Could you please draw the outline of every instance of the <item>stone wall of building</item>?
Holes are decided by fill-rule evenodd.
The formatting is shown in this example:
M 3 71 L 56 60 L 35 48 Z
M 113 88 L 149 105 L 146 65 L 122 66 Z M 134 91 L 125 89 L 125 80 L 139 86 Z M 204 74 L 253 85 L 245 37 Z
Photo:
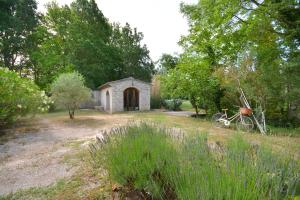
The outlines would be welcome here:
M 104 84 L 100 90 L 100 95 L 101 107 L 103 107 L 105 111 L 111 113 L 124 111 L 124 91 L 128 88 L 134 88 L 138 90 L 139 94 L 139 110 L 143 111 L 150 110 L 150 102 L 151 88 L 151 84 L 141 81 L 135 79 L 131 77 L 130 77 L 125 79 L 109 82 L 105 84 Z M 109 94 L 109 103 L 107 103 L 107 91 Z M 109 108 L 106 106 L 109 105 Z
M 100 92 L 100 96 L 101 106 L 103 106 L 104 111 L 111 113 L 112 109 L 112 88 L 110 87 L 108 88 L 102 89 Z M 107 104 L 107 91 L 109 95 L 109 101 Z
M 89 101 L 83 102 L 81 103 L 79 107 L 82 109 L 92 109 L 96 106 L 100 106 L 101 104 L 101 92 L 99 90 L 95 90 L 91 92 L 91 97 Z
M 111 84 L 112 92 L 112 112 L 117 112 L 124 111 L 124 91 L 128 88 L 136 88 L 139 92 L 139 110 L 143 111 L 148 110 L 150 110 L 150 93 L 151 88 L 150 84 L 145 83 L 141 81 L 133 79 L 128 79 L 130 80 L 119 81 L 121 82 L 116 82 Z

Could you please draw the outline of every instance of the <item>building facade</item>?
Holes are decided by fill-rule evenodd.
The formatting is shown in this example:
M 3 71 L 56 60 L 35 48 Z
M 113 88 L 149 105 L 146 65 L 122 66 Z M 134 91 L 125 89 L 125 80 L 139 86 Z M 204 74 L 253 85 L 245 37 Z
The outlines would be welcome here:
M 131 77 L 123 79 L 106 83 L 97 88 L 100 92 L 100 103 L 103 108 L 105 112 L 111 113 L 125 111 L 131 111 L 138 110 L 143 111 L 150 110 L 150 96 L 151 84 Z

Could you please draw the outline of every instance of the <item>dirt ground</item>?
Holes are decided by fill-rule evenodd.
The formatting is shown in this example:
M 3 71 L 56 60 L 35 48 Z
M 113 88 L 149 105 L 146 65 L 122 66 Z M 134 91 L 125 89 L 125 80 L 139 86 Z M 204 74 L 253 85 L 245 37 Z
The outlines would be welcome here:
M 122 125 L 126 124 L 131 117 L 125 114 L 119 115 L 95 114 L 91 115 L 82 114 L 76 117 L 75 121 L 70 121 L 66 115 L 62 115 L 56 116 L 54 113 L 53 116 L 41 116 L 26 120 L 18 123 L 16 127 L 6 130 L 9 139 L 0 145 L 0 196 L 22 189 L 49 185 L 57 181 L 58 179 L 71 176 L 76 171 L 76 167 L 71 166 L 63 161 L 64 157 L 72 148 L 65 144 L 73 141 L 84 140 L 90 138 L 94 138 L 100 129 L 108 129 L 114 126 Z

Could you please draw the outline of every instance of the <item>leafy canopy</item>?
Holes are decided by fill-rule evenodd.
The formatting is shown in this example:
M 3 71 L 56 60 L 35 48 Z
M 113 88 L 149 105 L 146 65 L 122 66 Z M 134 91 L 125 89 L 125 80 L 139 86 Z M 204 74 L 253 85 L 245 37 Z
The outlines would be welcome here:
M 178 64 L 176 68 L 169 70 L 167 74 L 162 77 L 162 92 L 164 97 L 175 98 L 181 97 L 182 98 L 188 98 L 195 109 L 196 113 L 198 114 L 200 108 L 207 110 L 208 109 L 214 109 L 214 105 L 215 93 L 218 82 L 211 72 L 210 67 L 207 63 L 194 57 L 190 56 L 182 55 Z
M 7 67 L 11 70 L 21 70 L 30 66 L 30 61 L 28 58 L 28 52 L 30 48 L 34 45 L 34 41 L 32 35 L 38 23 L 37 8 L 37 4 L 35 0 L 1 0 L 0 3 L 0 65 Z
M 270 0 L 261 1 L 253 0 L 218 0 L 212 1 L 206 0 L 202 0 L 195 4 L 190 5 L 184 4 L 181 5 L 181 11 L 188 18 L 190 29 L 190 33 L 181 39 L 180 43 L 184 48 L 184 53 L 193 55 L 208 62 L 212 70 L 219 75 L 219 79 L 222 84 L 220 90 L 224 91 L 223 96 L 219 101 L 227 103 L 226 107 L 230 106 L 229 104 L 237 98 L 238 79 L 252 104 L 261 106 L 266 110 L 268 119 L 276 120 L 278 125 L 284 119 L 288 122 L 292 121 L 298 111 L 299 104 L 300 74 L 299 68 L 300 50 L 300 5 L 298 0 L 280 0 L 276 1 Z
M 123 27 L 117 24 L 110 24 L 99 8 L 94 0 L 76 0 L 69 6 L 60 6 L 56 3 L 50 3 L 47 7 L 47 13 L 42 17 L 40 25 L 35 33 L 36 40 L 39 44 L 38 47 L 31 52 L 31 58 L 34 64 L 34 71 L 37 83 L 43 88 L 47 88 L 52 81 L 61 73 L 68 72 L 75 70 L 83 75 L 89 88 L 95 88 L 108 81 L 114 80 L 131 76 L 147 81 L 150 81 L 154 66 L 150 57 L 147 47 L 141 43 L 143 38 L 143 34 L 132 28 L 127 24 Z
M 158 68 L 159 72 L 163 74 L 170 70 L 175 68 L 178 63 L 179 59 L 177 56 L 174 56 L 170 54 L 167 54 L 163 53 L 158 62 Z

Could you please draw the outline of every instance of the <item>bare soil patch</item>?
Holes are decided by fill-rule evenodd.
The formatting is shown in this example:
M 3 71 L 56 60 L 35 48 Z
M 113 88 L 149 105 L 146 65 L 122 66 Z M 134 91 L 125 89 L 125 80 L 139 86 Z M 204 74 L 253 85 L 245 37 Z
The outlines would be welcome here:
M 5 195 L 11 192 L 15 192 L 20 189 L 25 189 L 33 187 L 46 186 L 51 184 L 62 178 L 69 177 L 76 171 L 76 167 L 70 165 L 64 161 L 64 156 L 75 150 L 66 144 L 73 141 L 82 140 L 95 137 L 100 129 L 108 129 L 114 126 L 122 125 L 126 124 L 131 117 L 124 114 L 114 115 L 110 115 L 98 113 L 79 113 L 74 120 L 69 120 L 66 113 L 48 114 L 20 121 L 17 125 L 9 129 L 5 130 L 6 134 L 3 138 L 5 138 L 0 145 L 0 195 Z

